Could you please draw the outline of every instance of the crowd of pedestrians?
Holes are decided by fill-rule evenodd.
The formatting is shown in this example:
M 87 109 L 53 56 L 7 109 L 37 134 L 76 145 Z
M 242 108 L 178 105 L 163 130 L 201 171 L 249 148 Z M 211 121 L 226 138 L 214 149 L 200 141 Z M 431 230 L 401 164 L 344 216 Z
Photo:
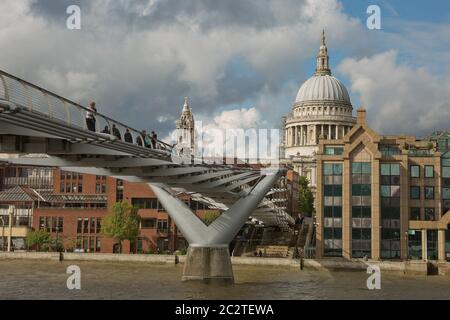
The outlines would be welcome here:
M 156 149 L 160 149 L 160 145 L 158 141 L 157 135 L 153 130 L 149 136 L 146 130 L 142 130 L 139 136 L 136 137 L 136 145 L 143 146 L 149 148 Z M 97 111 L 95 102 L 91 102 L 86 113 L 86 126 L 89 131 L 96 132 L 96 121 Z M 111 129 L 107 124 L 100 133 L 112 135 L 116 137 L 117 139 L 122 140 L 122 135 L 116 124 L 112 124 Z M 125 142 L 129 143 L 133 143 L 133 137 L 128 127 L 126 129 L 123 137 Z

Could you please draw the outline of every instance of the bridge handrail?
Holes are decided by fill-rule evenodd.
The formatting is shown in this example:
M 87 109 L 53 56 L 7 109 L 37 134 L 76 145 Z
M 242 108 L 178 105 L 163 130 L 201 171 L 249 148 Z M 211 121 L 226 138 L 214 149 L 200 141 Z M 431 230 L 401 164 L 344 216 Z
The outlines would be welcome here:
M 80 104 L 27 81 L 10 74 L 0 69 L 0 96 L 5 100 L 27 108 L 31 111 L 36 111 L 65 122 L 68 124 L 77 126 L 87 130 L 85 114 L 90 110 Z M 113 119 L 99 112 L 96 113 L 97 125 L 96 132 L 101 132 L 103 125 L 108 126 L 111 133 L 113 123 L 118 128 L 121 136 L 121 140 L 124 141 L 124 135 L 127 128 L 133 136 L 133 144 L 137 144 L 137 138 L 141 136 L 141 131 L 133 128 L 119 121 Z M 160 149 L 171 151 L 172 146 L 158 139 L 157 144 Z M 73 116 L 78 117 L 78 123 L 74 123 Z

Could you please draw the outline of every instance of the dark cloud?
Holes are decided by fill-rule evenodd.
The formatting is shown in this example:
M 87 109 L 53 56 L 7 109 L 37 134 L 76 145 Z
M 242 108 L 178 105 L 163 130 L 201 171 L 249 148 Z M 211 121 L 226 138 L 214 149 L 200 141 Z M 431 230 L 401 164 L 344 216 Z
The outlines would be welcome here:
M 97 101 L 100 111 L 138 128 L 157 129 L 162 137 L 172 129 L 182 107 L 184 97 L 188 96 L 196 115 L 211 117 L 234 105 L 236 109 L 254 107 L 271 123 L 278 124 L 281 116 L 288 112 L 300 81 L 309 76 L 299 67 L 307 61 L 313 65 L 319 41 L 320 31 L 325 24 L 330 29 L 329 36 L 342 48 L 352 48 L 352 43 L 365 43 L 359 23 L 347 17 L 335 0 L 316 1 L 282 0 L 217 1 L 201 0 L 194 1 L 154 0 L 113 1 L 101 0 L 34 0 L 19 0 L 0 4 L 0 24 L 11 26 L 11 31 L 0 33 L 0 60 L 7 70 L 67 97 L 86 104 L 91 100 Z M 80 5 L 82 12 L 82 29 L 77 32 L 65 29 L 66 7 L 73 4 Z M 362 40 L 349 42 L 348 37 Z

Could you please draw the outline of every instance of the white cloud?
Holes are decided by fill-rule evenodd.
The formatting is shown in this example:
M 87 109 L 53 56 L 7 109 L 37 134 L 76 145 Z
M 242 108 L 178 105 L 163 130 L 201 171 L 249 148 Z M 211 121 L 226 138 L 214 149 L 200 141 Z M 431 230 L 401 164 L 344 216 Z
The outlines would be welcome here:
M 33 10 L 30 6 L 44 1 L 18 0 L 0 2 L 0 54 L 1 68 L 72 99 L 79 100 L 85 104 L 91 100 L 97 101 L 99 110 L 136 127 L 167 131 L 173 124 L 170 119 L 178 116 L 184 95 L 189 96 L 195 108 L 196 115 L 212 116 L 225 105 L 244 105 L 249 98 L 259 101 L 254 106 L 262 105 L 259 95 L 274 103 L 272 109 L 261 113 L 262 118 L 278 124 L 280 117 L 290 110 L 292 101 L 286 105 L 280 94 L 287 76 L 294 74 L 297 80 L 310 76 L 292 68 L 308 60 L 313 63 L 312 57 L 317 50 L 322 27 L 326 27 L 328 37 L 336 44 L 352 39 L 346 46 L 351 48 L 356 43 L 364 43 L 363 28 L 358 21 L 344 14 L 338 1 L 287 0 L 281 1 L 220 2 L 200 1 L 193 6 L 167 1 L 127 2 L 92 0 L 82 6 L 82 30 L 70 31 L 65 28 L 65 10 L 58 9 L 50 17 Z M 242 57 L 258 76 L 258 84 L 254 86 L 240 85 L 240 81 L 254 81 L 246 78 L 232 82 L 232 86 L 219 91 L 218 83 L 222 78 L 227 64 L 235 57 Z M 236 95 L 230 91 L 250 88 L 254 91 Z M 174 6 L 163 12 L 162 8 L 169 4 Z M 48 7 L 60 4 L 47 2 Z
M 423 67 L 417 68 L 407 64 L 397 62 L 397 51 L 389 51 L 361 59 L 346 59 L 339 65 L 338 70 L 351 79 L 351 89 L 353 93 L 359 94 L 362 104 L 368 111 L 370 119 L 370 125 L 379 132 L 383 134 L 410 134 L 423 135 L 428 134 L 437 129 L 448 128 L 450 117 L 450 77 L 446 75 L 434 75 L 427 69 Z

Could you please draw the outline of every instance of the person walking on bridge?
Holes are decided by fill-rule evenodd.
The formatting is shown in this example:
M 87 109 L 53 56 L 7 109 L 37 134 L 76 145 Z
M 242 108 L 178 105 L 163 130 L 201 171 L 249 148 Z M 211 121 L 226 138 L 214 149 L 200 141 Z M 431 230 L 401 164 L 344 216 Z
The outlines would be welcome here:
M 120 132 L 116 126 L 117 125 L 113 124 L 112 129 L 112 134 L 120 140 L 123 138 L 121 138 L 121 134 Z
M 96 130 L 96 120 L 95 116 L 97 112 L 96 105 L 96 103 L 95 102 L 91 102 L 89 106 L 88 110 L 86 113 L 86 124 L 89 131 L 95 132 Z
M 151 136 L 151 140 L 153 148 L 156 149 L 158 148 L 158 143 L 157 134 L 153 131 L 152 130 Z
M 131 134 L 128 128 L 126 128 L 126 133 L 125 131 L 124 138 L 125 142 L 129 143 L 133 143 L 133 139 Z

